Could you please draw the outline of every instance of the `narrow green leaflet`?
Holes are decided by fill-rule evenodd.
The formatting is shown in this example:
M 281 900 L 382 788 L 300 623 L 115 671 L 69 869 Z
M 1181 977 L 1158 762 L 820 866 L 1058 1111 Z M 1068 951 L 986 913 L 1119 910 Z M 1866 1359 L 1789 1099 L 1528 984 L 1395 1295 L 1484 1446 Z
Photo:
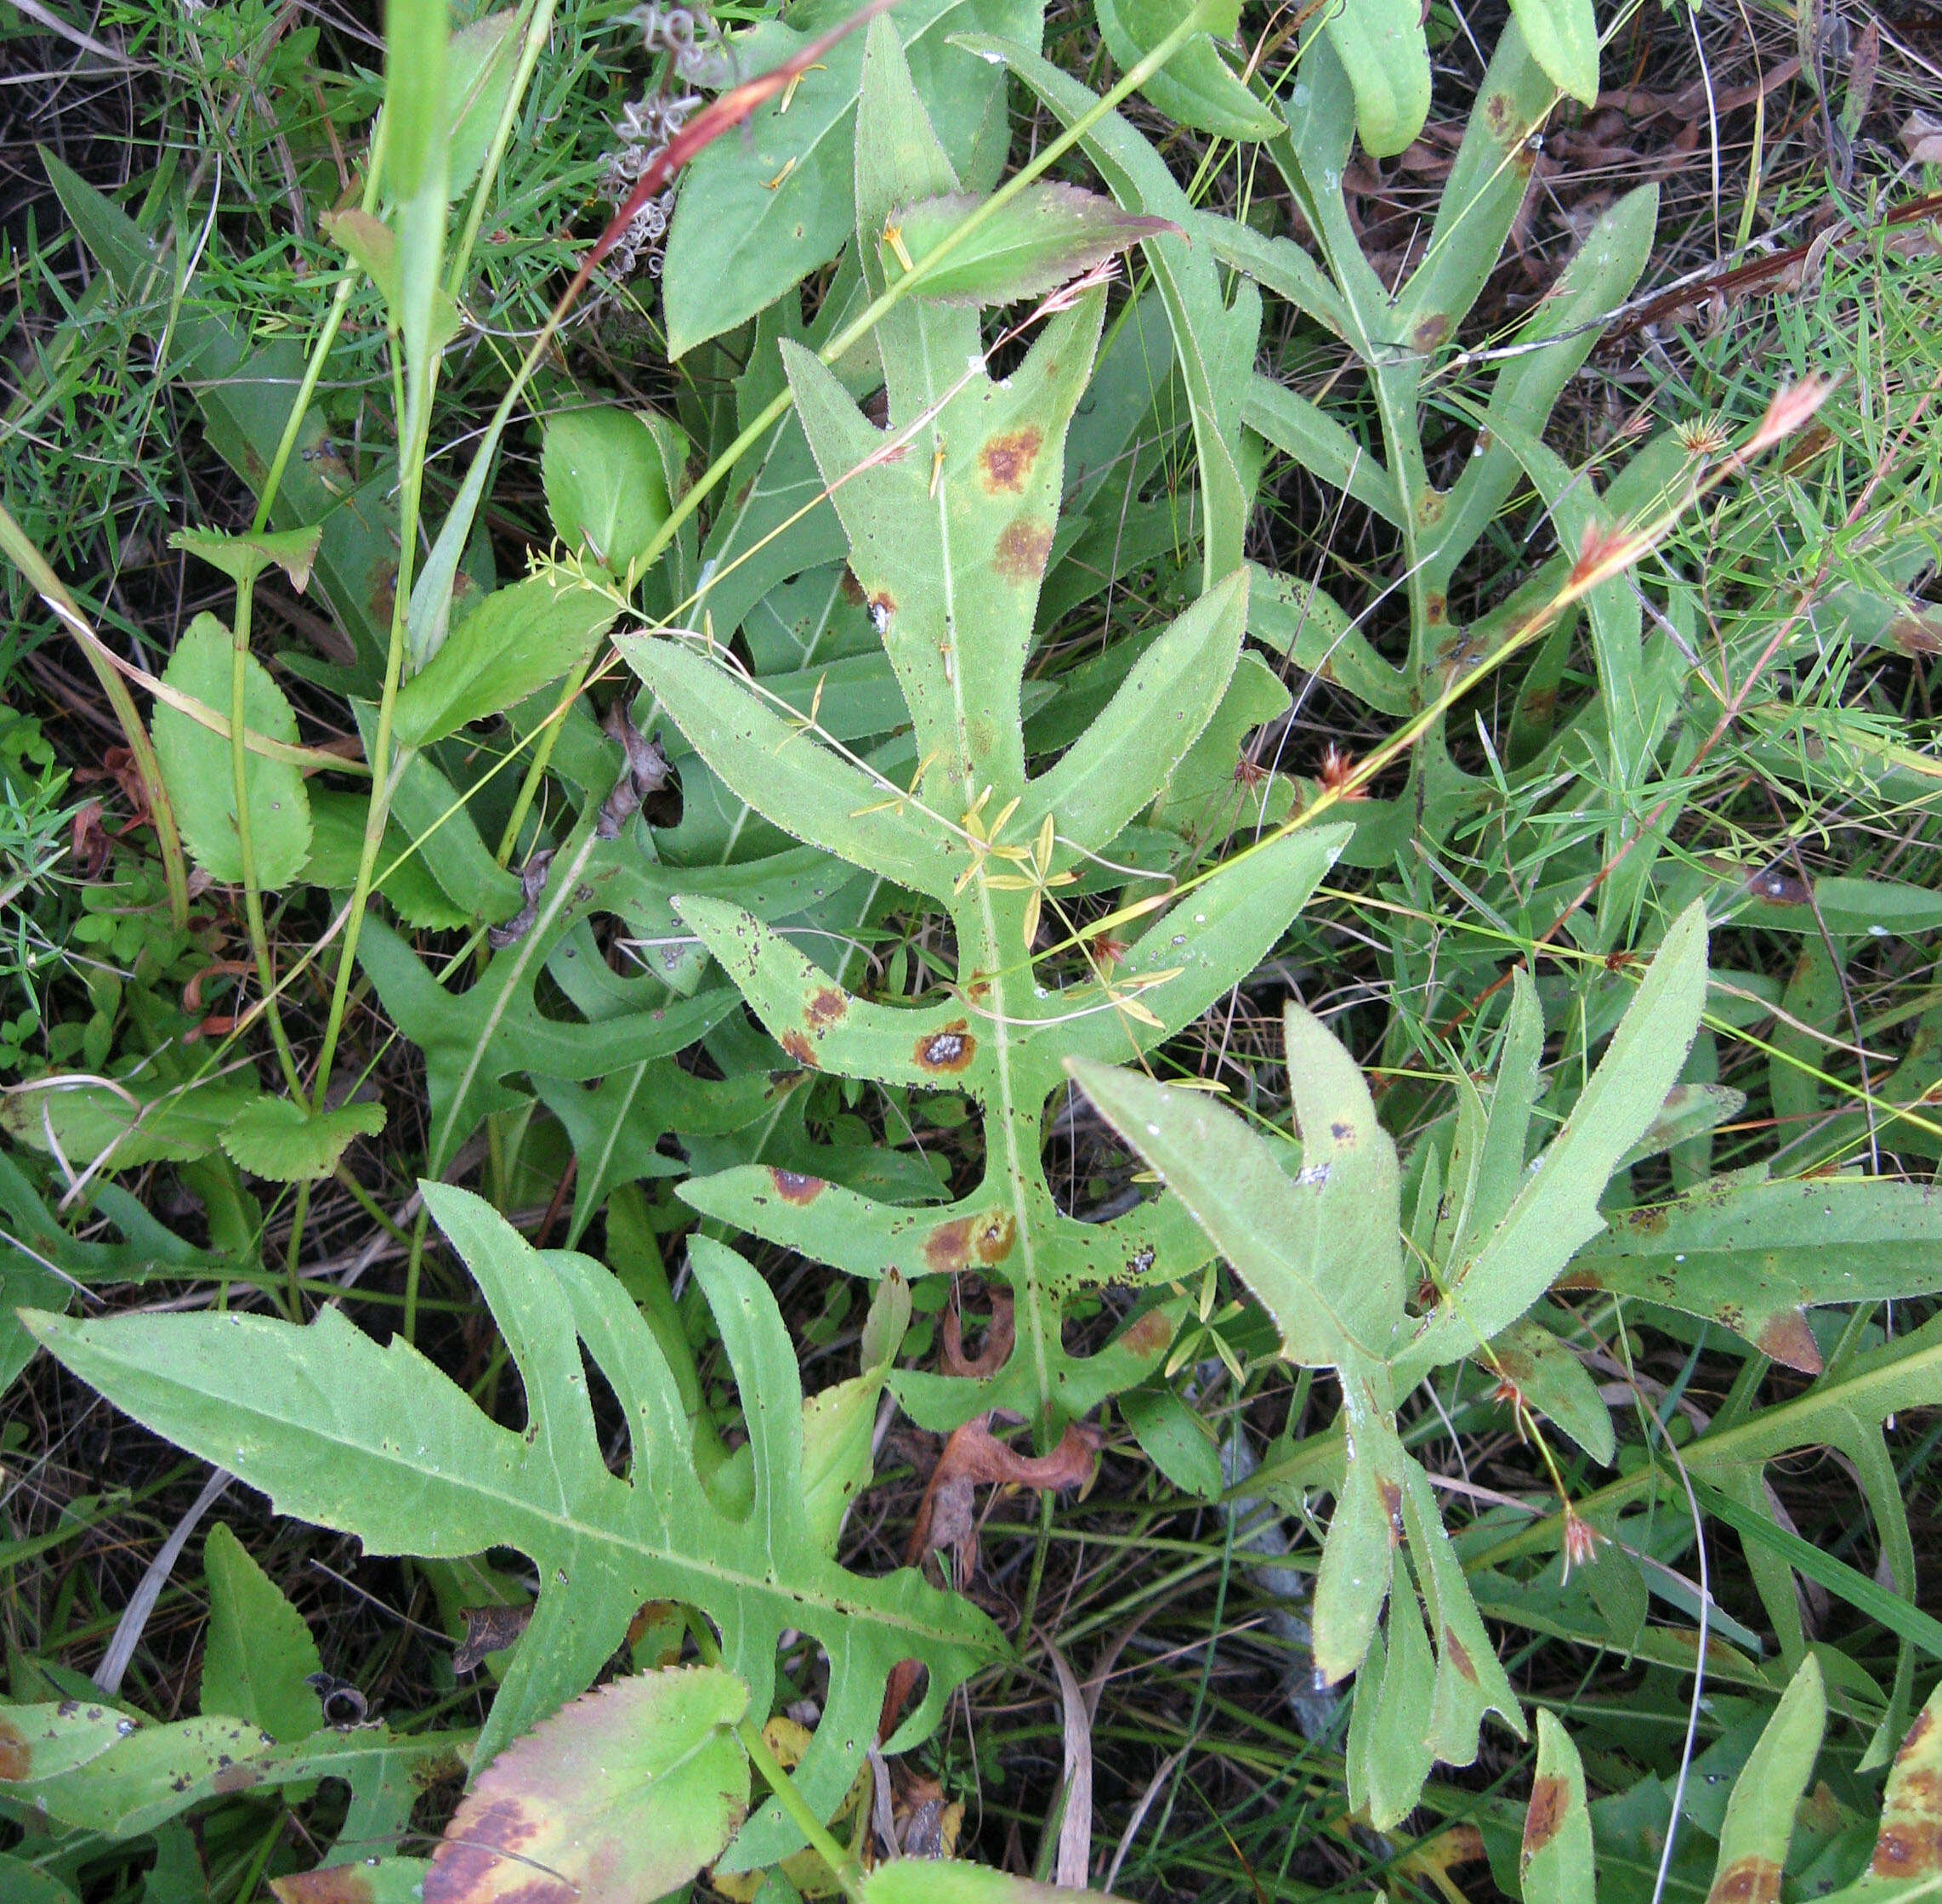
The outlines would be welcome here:
M 1590 1904 L 1595 1896 L 1593 1833 L 1580 1756 L 1565 1727 L 1546 1708 L 1537 1712 L 1538 1752 L 1536 1770 L 1525 1825 L 1519 1865 L 1524 1904 Z
M 156 708 L 152 725 L 156 753 L 185 841 L 199 865 L 219 883 L 237 884 L 244 878 L 230 741 L 176 708 L 163 703 Z M 311 833 L 307 792 L 297 765 L 250 752 L 245 754 L 245 781 L 256 880 L 265 889 L 277 889 L 298 877 L 309 856 Z M 230 721 L 234 645 L 230 632 L 212 615 L 199 614 L 179 639 L 163 674 L 167 685 Z M 295 714 L 281 688 L 253 655 L 244 658 L 244 719 L 248 729 L 273 740 L 295 744 L 298 737 Z
M 1618 1160 L 1651 1123 L 1678 1074 L 1696 1029 L 1706 990 L 1706 920 L 1703 905 L 1696 901 L 1669 930 L 1607 1051 L 1555 1140 L 1536 1159 L 1509 1208 L 1462 1259 L 1445 1266 L 1441 1299 L 1398 1360 L 1398 1379 L 1406 1383 L 1442 1361 L 1456 1359 L 1514 1321 L 1552 1284 L 1576 1251 L 1604 1226 L 1597 1206 Z
M 225 1524 L 216 1523 L 204 1540 L 203 1561 L 210 1601 L 210 1618 L 202 1663 L 200 1708 L 204 1716 L 225 1715 L 247 1720 L 285 1744 L 309 1736 L 324 1723 L 321 1700 L 306 1679 L 323 1669 L 317 1648 L 297 1610 L 264 1572 Z
M 930 1689 L 903 1736 L 921 1737 L 966 1674 L 1004 1653 L 1002 1639 L 980 1613 L 907 1572 L 874 1582 L 847 1572 L 814 1549 L 800 1516 L 800 1390 L 793 1350 L 767 1288 L 749 1266 L 718 1246 L 697 1242 L 692 1258 L 747 1401 L 755 1510 L 741 1520 L 712 1507 L 689 1457 L 694 1435 L 667 1361 L 640 1313 L 608 1271 L 577 1255 L 537 1253 L 482 1202 L 467 1192 L 427 1184 L 426 1203 L 478 1282 L 507 1342 L 525 1392 L 528 1432 L 499 1427 L 399 1337 L 382 1350 L 332 1309 L 304 1328 L 244 1315 L 150 1316 L 86 1324 L 37 1314 L 31 1325 L 50 1353 L 145 1424 L 268 1492 L 277 1509 L 360 1537 L 370 1552 L 457 1558 L 501 1545 L 525 1552 L 542 1582 L 539 1604 L 491 1708 L 477 1764 L 589 1684 L 646 1599 L 679 1599 L 707 1611 L 756 1709 L 768 1709 L 782 1628 L 806 1631 L 829 1651 L 832 1674 L 824 1721 L 795 1782 L 819 1816 L 831 1814 L 856 1774 L 891 1667 L 908 1657 L 927 1663 Z M 608 1472 L 588 1400 L 581 1340 L 621 1401 L 633 1440 L 627 1479 Z M 752 1823 L 751 1860 L 793 1849 L 792 1827 L 766 1812 Z
M 1139 88 L 1148 101 L 1171 119 L 1223 139 L 1252 142 L 1275 136 L 1280 123 L 1221 57 L 1213 37 L 1216 32 L 1231 40 L 1239 25 L 1240 5 L 1230 0 L 1229 4 L 1209 9 L 1206 21 L 1211 31 L 1193 36 Z M 1189 9 L 1188 0 L 1096 0 L 1095 12 L 1101 34 L 1121 69 L 1131 69 L 1184 20 Z
M 1735 1786 L 1720 1831 L 1718 1859 L 1711 1899 L 1776 1897 L 1798 1806 L 1819 1752 L 1826 1717 L 1826 1703 L 1820 1665 L 1810 1655 L 1799 1667 Z

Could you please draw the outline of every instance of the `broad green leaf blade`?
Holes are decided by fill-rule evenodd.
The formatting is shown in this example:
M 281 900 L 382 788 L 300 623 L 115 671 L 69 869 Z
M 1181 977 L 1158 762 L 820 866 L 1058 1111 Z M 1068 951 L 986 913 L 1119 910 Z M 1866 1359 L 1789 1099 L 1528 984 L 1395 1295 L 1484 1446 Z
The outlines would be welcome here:
M 344 1731 L 326 1730 L 284 1745 L 247 1720 L 222 1717 L 191 1719 L 168 1725 L 145 1725 L 111 1711 L 105 1715 L 114 1736 L 107 1750 L 98 1748 L 104 1708 L 68 1701 L 9 1708 L 4 1721 L 28 1742 L 31 1755 L 24 1778 L 11 1779 L 0 1768 L 0 1789 L 32 1804 L 58 1824 L 119 1840 L 143 1836 L 211 1797 L 333 1778 L 360 1787 L 390 1775 L 429 1783 L 461 1770 L 454 1735 L 394 1736 L 383 1725 Z M 53 1764 L 64 1756 L 71 1761 L 60 1770 Z
M 240 583 L 252 579 L 270 565 L 281 567 L 300 594 L 306 588 L 321 537 L 321 529 L 314 526 L 281 531 L 258 531 L 234 535 L 202 528 L 186 528 L 173 531 L 168 546 L 194 554 Z
M 1430 1367 L 1464 1355 L 1519 1317 L 1556 1278 L 1573 1253 L 1604 1226 L 1597 1206 L 1616 1162 L 1650 1124 L 1683 1066 L 1697 1026 L 1706 990 L 1706 918 L 1703 904 L 1696 901 L 1670 929 L 1604 1055 L 1558 1136 L 1533 1164 L 1511 1208 L 1467 1258 L 1448 1266 L 1443 1299 L 1396 1360 L 1397 1382 L 1410 1385 Z
M 1374 158 L 1391 157 L 1405 151 L 1421 132 L 1428 117 L 1431 89 L 1430 65 L 1417 0 L 1344 0 L 1344 4 L 1330 14 L 1324 26 L 1354 92 L 1358 128 L 1364 146 Z
M 1118 1400 L 1120 1410 L 1143 1450 L 1168 1481 L 1188 1495 L 1212 1502 L 1218 1499 L 1226 1488 L 1219 1452 L 1198 1418 L 1171 1388 L 1142 1388 L 1130 1391 Z
M 1820 1664 L 1811 1655 L 1803 1661 L 1763 1732 L 1729 1798 L 1720 1833 L 1718 1861 L 1707 1904 L 1732 1904 L 1735 1900 L 1777 1896 L 1798 1805 L 1819 1753 L 1826 1722 L 1826 1705 Z
M 521 37 L 514 30 L 520 18 L 518 9 L 510 9 L 488 15 L 451 32 L 446 46 L 445 68 L 448 151 L 446 190 L 454 198 L 472 185 L 481 168 L 518 71 Z
M 548 420 L 542 441 L 542 466 L 548 510 L 555 531 L 569 548 L 584 547 L 595 560 L 615 571 L 623 571 L 641 554 L 669 514 L 670 503 L 658 446 L 643 418 L 616 405 L 559 412 Z
M 442 144 L 446 128 L 445 61 L 448 30 L 445 0 L 387 0 L 384 21 L 386 36 L 384 153 L 387 181 L 394 196 L 402 201 L 416 194 Z
M 475 721 L 502 713 L 584 661 L 618 615 L 621 604 L 609 594 L 557 574 L 547 574 L 495 591 L 453 628 L 436 655 L 399 691 L 394 729 L 401 745 L 418 749 Z
M 222 1147 L 230 1159 L 255 1175 L 288 1184 L 329 1177 L 346 1149 L 358 1136 L 374 1137 L 385 1128 L 386 1111 L 382 1102 L 356 1103 L 316 1113 L 292 1100 L 262 1095 L 253 1100 L 232 1118 L 221 1134 Z
M 830 259 L 855 232 L 854 151 L 864 43 L 855 34 L 836 45 L 792 89 L 792 96 L 758 108 L 745 134 L 719 139 L 698 155 L 684 178 L 668 239 L 663 278 L 670 356 L 678 357 L 758 313 Z M 911 70 L 958 175 L 985 187 L 996 181 L 1005 115 L 1002 76 L 951 42 L 963 32 L 991 33 L 1036 48 L 1042 35 L 1041 0 L 904 0 L 893 20 Z M 735 43 L 741 78 L 769 72 L 854 10 L 854 0 L 815 0 L 792 11 L 787 23 L 768 20 Z
M 429 1867 L 429 1860 L 404 1856 L 361 1859 L 354 1865 L 327 1865 L 310 1872 L 269 1879 L 270 1888 L 279 1904 L 422 1904 L 422 1886 Z
M 1559 88 L 1588 108 L 1596 105 L 1598 90 L 1598 37 L 1592 0 L 1512 0 L 1514 13 L 1534 59 Z
M 1536 1776 L 1526 1814 L 1519 1863 L 1524 1904 L 1591 1904 L 1595 1895 L 1593 1834 L 1580 1757 L 1566 1728 L 1547 1708 L 1537 1710 L 1538 1753 Z
M 616 643 L 625 658 L 701 754 L 737 795 L 804 841 L 935 898 L 949 897 L 962 855 L 943 830 L 925 827 L 904 810 L 907 791 L 841 759 L 758 701 L 723 667 L 667 639 L 623 635 Z
M 1039 181 L 1019 192 L 954 249 L 944 264 L 923 275 L 917 294 L 936 301 L 984 306 L 1041 296 L 1150 236 L 1178 229 L 1166 219 L 1125 213 L 1110 199 L 1070 185 Z M 903 253 L 917 266 L 956 230 L 981 201 L 966 193 L 929 198 L 894 211 L 892 222 Z M 886 280 L 894 285 L 902 268 L 896 247 L 879 236 L 879 253 Z
M 197 863 L 220 884 L 237 884 L 243 876 L 230 742 L 176 708 L 162 703 L 152 716 L 156 751 L 183 836 Z M 256 881 L 265 890 L 279 889 L 297 877 L 308 856 L 310 843 L 309 801 L 300 771 L 292 763 L 246 753 L 245 777 Z M 230 632 L 212 615 L 199 614 L 179 640 L 162 677 L 168 685 L 229 721 L 234 645 Z M 282 691 L 253 655 L 245 658 L 244 719 L 248 730 L 287 744 L 298 741 L 296 716 Z
M 255 1080 L 230 1077 L 179 1086 L 150 1085 L 142 1091 L 110 1084 L 47 1085 L 14 1090 L 0 1100 L 0 1128 L 20 1142 L 49 1154 L 58 1151 L 77 1172 L 108 1157 L 104 1168 L 124 1169 L 154 1162 L 185 1162 L 206 1156 L 216 1148 L 224 1130 L 258 1096 Z
M 216 1523 L 205 1538 L 203 1560 L 210 1600 L 210 1620 L 202 1665 L 200 1707 L 204 1716 L 225 1715 L 249 1721 L 285 1744 L 307 1736 L 323 1725 L 320 1697 L 305 1679 L 322 1670 L 321 1657 L 301 1616 L 251 1557 L 226 1524 Z
M 1400 1287 L 1386 1290 L 1332 1274 L 1332 1210 L 1324 1213 L 1329 1177 L 1310 1178 L 1304 1156 L 1303 1181 L 1291 1182 L 1264 1144 L 1241 1121 L 1205 1093 L 1168 1088 L 1136 1073 L 1086 1060 L 1069 1060 L 1067 1069 L 1101 1112 L 1184 1203 L 1274 1318 L 1286 1356 L 1303 1367 L 1337 1367 L 1359 1359 L 1381 1362 L 1401 1321 Z M 1394 1210 L 1380 1216 L 1395 1242 Z
M 1167 117 L 1222 139 L 1253 142 L 1276 136 L 1280 122 L 1221 58 L 1211 32 L 1191 37 L 1139 90 Z M 1102 36 L 1118 65 L 1129 71 L 1184 20 L 1188 10 L 1187 0 L 1097 0 L 1096 14 Z M 1231 38 L 1238 24 L 1239 6 L 1212 9 L 1206 18 L 1208 27 Z
M 1780 1182 L 1707 1184 L 1672 1202 L 1613 1215 L 1608 1230 L 1574 1256 L 1564 1286 L 1633 1296 L 1724 1324 L 1776 1361 L 1810 1374 L 1820 1372 L 1821 1356 L 1802 1311 L 1821 1304 L 1880 1301 L 1932 1293 L 1942 1285 L 1942 1206 L 1926 1186 L 1843 1174 Z
M 697 1666 L 633 1674 L 581 1697 L 498 1754 L 456 1810 L 423 1878 L 423 1904 L 508 1904 L 531 1897 L 536 1865 L 582 1904 L 631 1904 L 673 1891 L 722 1850 L 747 1812 L 750 1767 L 732 1729 L 747 1708 L 748 1689 L 720 1668 Z

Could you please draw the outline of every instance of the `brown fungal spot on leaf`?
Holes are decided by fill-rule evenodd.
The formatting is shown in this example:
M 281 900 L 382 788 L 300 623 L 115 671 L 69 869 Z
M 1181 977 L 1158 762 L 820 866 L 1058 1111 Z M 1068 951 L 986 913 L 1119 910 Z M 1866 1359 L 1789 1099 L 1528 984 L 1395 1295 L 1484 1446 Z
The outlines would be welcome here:
M 1172 1321 L 1161 1309 L 1154 1309 L 1147 1311 L 1129 1326 L 1119 1340 L 1127 1353 L 1142 1359 L 1157 1356 L 1171 1344 L 1174 1333 Z
M 354 1865 L 337 1866 L 271 1879 L 270 1888 L 280 1904 L 372 1904 L 376 1894 L 373 1881 L 366 1872 Z
M 998 538 L 993 558 L 994 567 L 1003 579 L 1021 584 L 1035 582 L 1042 575 L 1053 542 L 1052 528 L 1026 518 L 1019 518 L 1008 526 Z
M 838 989 L 826 986 L 819 989 L 810 999 L 805 1015 L 807 1024 L 813 1030 L 820 1030 L 842 1018 L 848 1009 L 848 999 Z
M 31 1749 L 22 1734 L 10 1723 L 0 1719 L 0 1782 L 18 1782 L 26 1780 L 30 1775 L 31 1755 Z
M 969 1066 L 976 1050 L 976 1040 L 968 1031 L 966 1020 L 954 1020 L 940 1031 L 919 1037 L 914 1048 L 916 1063 L 928 1072 L 951 1074 L 961 1073 Z
M 1023 491 L 1043 443 L 1043 433 L 1037 425 L 1026 425 L 1014 430 L 1000 433 L 989 439 L 979 452 L 977 460 L 981 486 L 992 493 L 1018 493 Z
M 1335 1120 L 1331 1124 L 1331 1135 L 1337 1143 L 1345 1145 L 1352 1143 L 1354 1137 L 1354 1125 L 1344 1120 Z
M 1707 1904 L 1777 1904 L 1780 1893 L 1781 1868 L 1774 1860 L 1751 1854 L 1738 1859 L 1719 1873 L 1708 1895 Z
M 1521 139 L 1521 131 L 1518 127 L 1513 105 L 1508 95 L 1492 92 L 1481 101 L 1485 120 L 1492 134 L 1507 145 Z
M 249 1789 L 262 1782 L 263 1772 L 255 1765 L 231 1764 L 219 1770 L 211 1781 L 211 1787 L 215 1793 L 226 1794 Z
M 381 625 L 389 623 L 395 611 L 397 566 L 394 562 L 385 561 L 378 565 L 367 602 L 373 622 Z
M 1568 1810 L 1570 1790 L 1567 1780 L 1560 1775 L 1548 1774 L 1536 1779 L 1526 1816 L 1522 1846 L 1522 1857 L 1528 1861 L 1551 1843 L 1563 1823 Z
M 1942 652 L 1942 617 L 1901 617 L 1892 622 L 1888 631 L 1889 639 L 1901 653 L 1911 657 L 1933 656 Z
M 769 1173 L 776 1191 L 785 1202 L 798 1207 L 805 1207 L 814 1202 L 827 1186 L 826 1180 L 815 1175 L 800 1174 L 771 1167 Z
M 1911 1829 L 1907 1825 L 1883 1823 L 1869 1866 L 1873 1876 L 1902 1881 L 1927 1874 L 1937 1867 L 1937 1850 L 1933 1829 Z
M 971 1219 L 959 1219 L 935 1226 L 924 1239 L 922 1248 L 926 1264 L 934 1273 L 945 1274 L 957 1272 L 968 1266 Z
M 866 591 L 852 569 L 846 563 L 843 569 L 839 583 L 840 590 L 843 599 L 853 605 L 861 606 L 866 600 Z
M 809 1068 L 817 1068 L 818 1062 L 809 1041 L 802 1032 L 791 1028 L 781 1032 L 779 1041 L 783 1049 L 801 1066 Z
M 1390 1525 L 1392 1545 L 1400 1543 L 1404 1535 L 1401 1487 L 1394 1481 L 1384 1477 L 1378 1481 L 1379 1492 Z
M 1015 1238 L 1016 1221 L 1008 1213 L 999 1212 L 989 1214 L 977 1223 L 974 1242 L 974 1251 L 979 1262 L 987 1266 L 998 1263 L 1011 1253 Z
M 1445 1656 L 1464 1679 L 1474 1685 L 1478 1683 L 1477 1671 L 1467 1649 L 1449 1624 L 1445 1623 L 1443 1634 L 1443 1649 Z
M 1417 322 L 1412 332 L 1412 340 L 1417 350 L 1425 351 L 1432 350 L 1445 341 L 1450 334 L 1451 326 L 1448 315 L 1440 312 L 1428 314 Z
M 1771 1317 L 1760 1330 L 1757 1345 L 1769 1359 L 1809 1375 L 1818 1375 L 1823 1367 L 1821 1355 L 1803 1314 L 1798 1310 L 1786 1310 Z

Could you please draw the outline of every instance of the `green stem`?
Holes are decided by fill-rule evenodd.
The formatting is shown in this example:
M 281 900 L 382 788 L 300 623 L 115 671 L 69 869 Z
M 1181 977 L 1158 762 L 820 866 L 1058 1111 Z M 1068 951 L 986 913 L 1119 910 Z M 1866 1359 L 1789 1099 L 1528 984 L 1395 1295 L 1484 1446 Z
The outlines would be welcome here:
M 424 1243 L 429 1211 L 421 1203 L 412 1230 L 406 1282 L 402 1327 L 406 1341 L 414 1344 Z
M 854 1853 L 844 1849 L 810 1810 L 772 1752 L 753 1718 L 747 1714 L 735 1725 L 737 1737 L 781 1808 L 825 1862 L 851 1904 L 862 1904 L 864 1875 Z M 724 1662 L 720 1647 L 704 1620 L 690 1608 L 686 1623 L 703 1664 L 720 1668 Z

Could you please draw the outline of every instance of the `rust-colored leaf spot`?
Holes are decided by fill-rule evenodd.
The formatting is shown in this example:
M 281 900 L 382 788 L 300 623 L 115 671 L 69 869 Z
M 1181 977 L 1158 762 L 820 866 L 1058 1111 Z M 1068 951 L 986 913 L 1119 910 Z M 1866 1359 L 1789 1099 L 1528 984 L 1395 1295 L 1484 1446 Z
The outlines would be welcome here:
M 1173 1336 L 1173 1325 L 1162 1310 L 1154 1309 L 1147 1311 L 1129 1326 L 1120 1339 L 1121 1346 L 1132 1356 L 1143 1359 L 1157 1356 L 1171 1344 Z
M 1383 1478 L 1378 1484 L 1380 1495 L 1389 1521 L 1393 1544 L 1400 1543 L 1404 1536 L 1401 1487 L 1391 1479 Z
M 971 1062 L 976 1049 L 976 1039 L 968 1032 L 967 1020 L 957 1020 L 946 1025 L 942 1030 L 918 1038 L 913 1049 L 917 1064 L 924 1071 L 935 1073 L 956 1074 L 962 1072 Z
M 818 1062 L 809 1041 L 803 1033 L 792 1028 L 785 1031 L 781 1034 L 779 1041 L 783 1049 L 800 1065 L 810 1068 L 817 1068 Z
M 1901 1880 L 1926 1875 L 1937 1867 L 1937 1846 L 1933 1829 L 1911 1829 L 1906 1824 L 1884 1824 L 1878 1836 L 1870 1867 L 1876 1877 Z
M 1017 429 L 996 435 L 986 442 L 977 456 L 982 486 L 994 493 L 1018 493 L 1023 491 L 1043 443 L 1043 433 L 1037 425 L 1027 425 Z
M 934 1273 L 946 1274 L 960 1271 L 968 1265 L 972 1219 L 958 1219 L 935 1226 L 926 1237 L 922 1247 L 926 1263 Z
M 31 1749 L 22 1734 L 9 1722 L 0 1719 L 0 1782 L 18 1782 L 26 1780 L 30 1775 L 31 1755 Z
M 1008 1214 L 1001 1212 L 990 1214 L 978 1222 L 973 1248 L 979 1262 L 987 1267 L 998 1263 L 1011 1253 L 1015 1238 L 1015 1220 Z
M 1780 1893 L 1781 1869 L 1776 1861 L 1752 1853 L 1737 1860 L 1719 1873 L 1708 1895 L 1707 1904 L 1777 1904 Z
M 1442 344 L 1450 334 L 1451 324 L 1447 314 L 1432 313 L 1419 320 L 1413 328 L 1412 341 L 1418 350 L 1428 352 Z
M 846 564 L 843 569 L 839 586 L 843 599 L 853 605 L 862 606 L 866 600 L 866 591 L 852 569 Z
M 377 565 L 367 604 L 373 622 L 381 626 L 390 622 L 395 606 L 396 563 L 384 561 Z
M 1548 1774 L 1536 1779 L 1526 1816 L 1521 1855 L 1526 1861 L 1542 1851 L 1554 1838 L 1564 1821 L 1569 1805 L 1570 1789 L 1567 1780 L 1560 1775 Z
M 809 1003 L 806 1012 L 806 1021 L 811 1029 L 819 1030 L 841 1019 L 848 1009 L 848 1000 L 842 992 L 833 987 L 823 987 L 817 991 Z
M 1473 1685 L 1479 1683 L 1477 1671 L 1467 1649 L 1450 1625 L 1445 1623 L 1443 1634 L 1443 1649 L 1445 1656 L 1465 1680 Z
M 776 1191 L 785 1202 L 798 1207 L 805 1207 L 814 1202 L 827 1186 L 825 1179 L 771 1167 L 769 1174 Z
M 341 1865 L 271 1879 L 270 1888 L 280 1904 L 372 1904 L 376 1894 L 373 1881 L 367 1873 L 356 1865 Z
M 1020 585 L 1035 582 L 1042 575 L 1053 539 L 1051 527 L 1021 517 L 1008 526 L 998 538 L 993 558 L 994 566 L 1002 578 Z
M 1757 1345 L 1770 1360 L 1810 1375 L 1819 1375 L 1823 1366 L 1821 1355 L 1803 1314 L 1799 1310 L 1787 1310 L 1773 1316 L 1760 1330 Z

